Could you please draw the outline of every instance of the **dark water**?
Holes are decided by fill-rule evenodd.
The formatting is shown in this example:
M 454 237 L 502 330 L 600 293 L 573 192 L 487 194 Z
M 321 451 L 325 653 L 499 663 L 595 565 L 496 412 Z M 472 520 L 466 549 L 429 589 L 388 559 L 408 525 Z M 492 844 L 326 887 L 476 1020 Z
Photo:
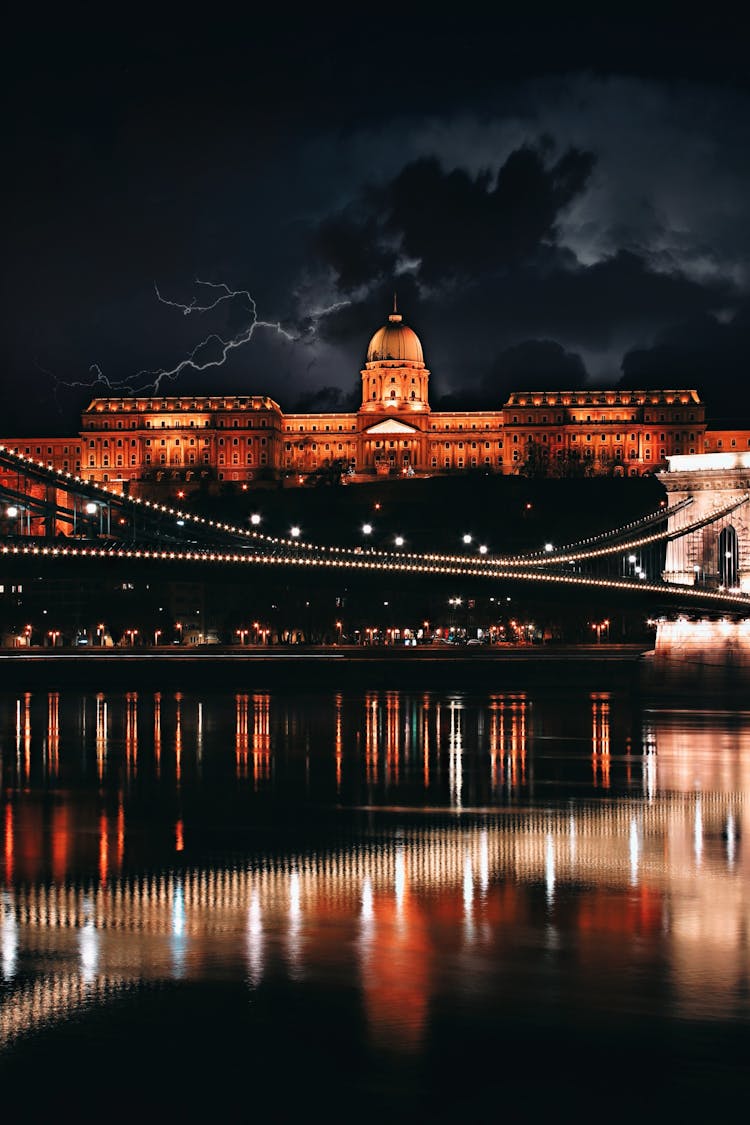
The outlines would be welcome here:
M 750 712 L 644 709 L 629 696 L 577 690 L 499 692 L 304 692 L 288 693 L 34 693 L 0 695 L 0 1089 L 9 1120 L 458 1121 L 465 1117 L 536 1121 L 555 1113 L 580 1119 L 718 1120 L 750 1092 L 747 1061 L 750 1044 Z

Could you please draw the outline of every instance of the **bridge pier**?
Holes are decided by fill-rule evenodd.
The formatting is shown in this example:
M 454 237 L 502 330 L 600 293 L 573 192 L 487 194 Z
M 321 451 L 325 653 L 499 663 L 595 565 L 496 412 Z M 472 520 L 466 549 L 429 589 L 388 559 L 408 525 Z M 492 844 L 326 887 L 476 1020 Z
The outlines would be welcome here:
M 678 618 L 674 620 L 663 620 L 658 623 L 654 652 L 646 665 L 645 686 L 659 693 L 671 693 L 699 703 L 711 696 L 741 692 L 745 694 L 750 687 L 750 619 L 734 620 L 686 619 Z

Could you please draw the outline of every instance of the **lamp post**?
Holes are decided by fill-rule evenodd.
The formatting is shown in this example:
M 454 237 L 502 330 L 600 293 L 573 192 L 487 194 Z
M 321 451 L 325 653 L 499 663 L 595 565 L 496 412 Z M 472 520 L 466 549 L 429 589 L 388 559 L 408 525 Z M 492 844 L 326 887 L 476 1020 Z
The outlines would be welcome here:
M 156 647 L 159 643 L 159 639 L 162 634 L 162 629 L 154 629 L 154 644 Z
M 50 647 L 56 647 L 59 639 L 61 635 L 60 630 L 49 630 L 48 635 L 50 639 Z
M 336 620 L 335 625 L 337 632 L 337 643 L 340 644 L 342 636 L 342 620 Z
M 97 640 L 100 647 L 104 647 L 104 635 L 105 627 L 104 623 L 97 623 Z
M 18 519 L 22 526 L 23 522 L 23 516 L 25 513 L 25 534 L 30 536 L 30 510 L 28 506 L 14 504 L 10 504 L 6 510 L 7 516 L 11 519 Z M 23 525 L 21 529 L 23 532 Z
M 130 628 L 125 630 L 125 635 L 130 638 L 130 646 L 134 648 L 135 638 L 138 634 L 139 630 L 135 628 Z
M 601 644 L 601 636 L 603 631 L 608 637 L 609 622 L 608 618 L 603 620 L 604 621 L 592 623 L 592 629 L 596 632 L 597 644 Z
M 245 639 L 249 633 L 249 629 L 245 628 L 238 628 L 234 631 L 239 638 L 239 644 L 244 647 L 245 644 Z

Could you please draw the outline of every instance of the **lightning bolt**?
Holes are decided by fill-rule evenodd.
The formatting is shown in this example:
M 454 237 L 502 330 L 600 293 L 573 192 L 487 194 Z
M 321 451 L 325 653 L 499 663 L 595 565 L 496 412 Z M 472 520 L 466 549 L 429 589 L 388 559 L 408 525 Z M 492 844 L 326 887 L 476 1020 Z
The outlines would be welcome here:
M 71 381 L 56 379 L 57 384 L 69 389 L 85 387 L 91 390 L 100 385 L 110 392 L 130 395 L 139 394 L 160 395 L 163 382 L 175 382 L 185 370 L 200 372 L 223 366 L 231 352 L 248 344 L 259 329 L 270 330 L 293 344 L 315 335 L 317 324 L 322 318 L 350 304 L 350 300 L 337 301 L 327 306 L 311 310 L 305 317 L 307 328 L 304 333 L 296 335 L 284 328 L 280 322 L 259 319 L 256 302 L 248 290 L 234 290 L 224 283 L 196 279 L 194 284 L 216 294 L 206 303 L 199 303 L 197 295 L 187 304 L 166 298 L 154 282 L 154 288 L 158 302 L 179 311 L 185 316 L 206 314 L 228 301 L 240 302 L 249 315 L 249 324 L 236 334 L 227 338 L 216 332 L 211 332 L 198 342 L 186 355 L 170 368 L 144 369 L 122 379 L 114 379 L 105 375 L 98 363 L 89 366 L 90 379 Z

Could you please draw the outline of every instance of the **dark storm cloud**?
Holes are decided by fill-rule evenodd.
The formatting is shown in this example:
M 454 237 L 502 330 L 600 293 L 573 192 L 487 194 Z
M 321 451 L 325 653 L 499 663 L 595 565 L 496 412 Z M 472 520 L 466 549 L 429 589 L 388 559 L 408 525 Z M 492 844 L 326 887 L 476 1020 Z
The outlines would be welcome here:
M 603 12 L 580 22 L 568 13 L 503 12 L 503 36 L 489 35 L 485 19 L 457 9 L 435 19 L 407 9 L 383 17 L 384 41 L 362 36 L 358 11 L 334 19 L 313 9 L 296 17 L 254 10 L 227 25 L 152 20 L 147 31 L 126 24 L 98 44 L 88 17 L 75 29 L 67 11 L 56 29 L 44 19 L 14 41 L 11 12 L 3 74 L 8 112 L 3 188 L 8 222 L 2 295 L 0 410 L 7 423 L 65 431 L 75 427 L 85 387 L 54 398 L 55 379 L 84 383 L 94 363 L 114 380 L 180 362 L 208 331 L 242 334 L 247 310 L 239 301 L 204 319 L 163 308 L 154 297 L 154 281 L 169 298 L 190 302 L 196 276 L 252 292 L 261 319 L 281 320 L 294 340 L 264 330 L 217 369 L 182 374 L 173 388 L 266 391 L 290 409 L 297 402 L 334 402 L 356 390 L 368 340 L 390 310 L 394 289 L 405 317 L 423 339 L 433 398 L 503 394 L 507 379 L 553 385 L 568 374 L 601 383 L 625 378 L 698 382 L 743 386 L 750 353 L 738 303 L 750 292 L 750 226 L 746 186 L 750 169 L 748 77 L 743 40 L 718 20 L 680 10 L 678 51 L 673 20 Z M 32 387 L 40 410 L 31 418 L 17 389 Z
M 556 161 L 545 165 L 544 146 L 533 148 L 526 144 L 510 154 L 495 176 L 490 170 L 473 177 L 460 168 L 446 172 L 437 159 L 426 157 L 406 166 L 382 194 L 386 229 L 399 239 L 405 258 L 419 260 L 419 278 L 429 285 L 457 277 L 465 278 L 515 265 L 533 257 L 542 244 L 553 238 L 558 215 L 584 188 L 594 166 L 594 154 L 570 149 Z
M 585 194 L 596 163 L 593 153 L 570 147 L 558 156 L 551 138 L 532 146 L 525 144 L 511 151 L 498 170 L 471 175 L 464 169 L 445 170 L 435 156 L 411 161 L 380 187 L 369 187 L 348 209 L 321 222 L 315 243 L 325 269 L 334 271 L 341 295 L 351 296 L 348 305 L 320 323 L 320 338 L 339 345 L 358 341 L 363 351 L 368 334 L 388 310 L 388 285 L 399 289 L 399 307 L 440 362 L 432 377 L 435 395 L 455 404 L 463 391 L 475 403 L 495 404 L 513 388 L 573 386 L 589 381 L 613 384 L 620 378 L 620 358 L 637 343 L 647 345 L 670 326 L 736 307 L 738 292 L 734 281 L 715 272 L 702 278 L 687 275 L 668 255 L 620 249 L 586 265 L 560 241 L 560 217 Z
M 726 319 L 710 314 L 700 315 L 674 324 L 660 333 L 651 347 L 631 349 L 624 355 L 622 385 L 630 387 L 667 386 L 687 386 L 700 390 L 713 417 L 750 423 L 750 302 L 744 301 L 734 315 Z
M 553 239 L 558 215 L 583 190 L 594 166 L 593 154 L 570 149 L 557 159 L 545 164 L 551 145 L 544 141 L 535 148 L 525 144 L 510 154 L 496 173 L 487 169 L 473 176 L 461 167 L 446 171 L 435 156 L 426 156 L 409 163 L 391 181 L 366 191 L 357 206 L 323 220 L 315 236 L 314 247 L 335 274 L 341 292 L 348 293 L 396 271 L 398 259 L 417 262 L 416 274 L 421 284 L 440 285 L 518 265 L 537 254 L 541 247 Z

